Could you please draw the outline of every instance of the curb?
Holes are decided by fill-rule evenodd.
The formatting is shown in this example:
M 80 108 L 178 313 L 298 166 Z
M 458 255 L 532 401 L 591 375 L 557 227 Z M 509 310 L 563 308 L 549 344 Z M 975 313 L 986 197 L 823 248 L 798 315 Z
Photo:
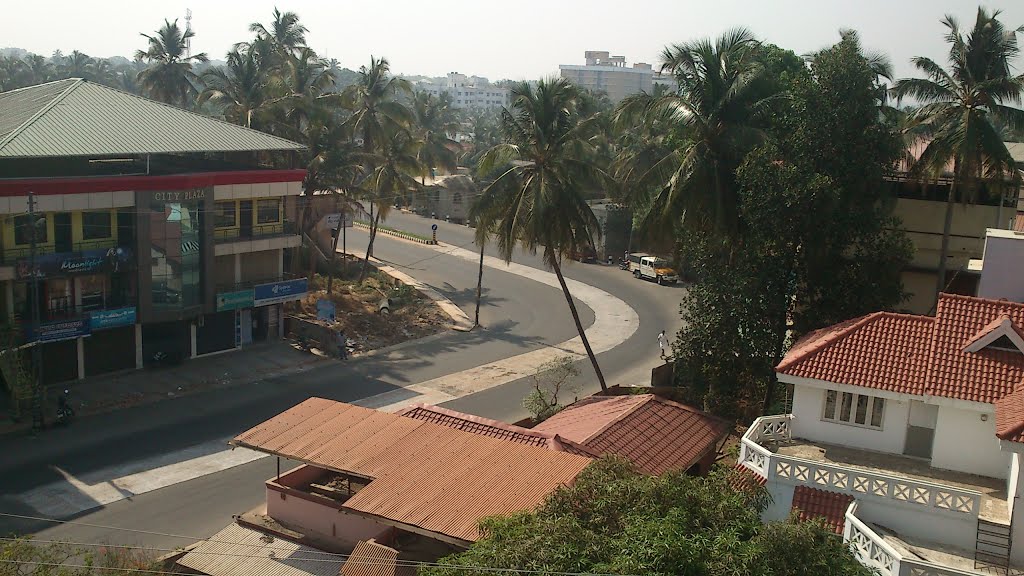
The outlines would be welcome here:
M 387 229 L 378 227 L 377 233 L 395 237 L 409 241 L 425 245 L 436 245 L 437 241 L 427 240 L 400 231 Z M 368 231 L 371 227 L 367 224 L 359 221 L 353 221 L 353 227 L 359 228 Z

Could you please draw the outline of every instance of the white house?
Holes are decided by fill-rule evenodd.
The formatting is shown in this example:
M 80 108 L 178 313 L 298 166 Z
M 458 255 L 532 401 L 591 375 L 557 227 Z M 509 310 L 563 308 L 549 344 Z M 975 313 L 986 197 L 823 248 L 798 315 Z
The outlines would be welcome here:
M 791 414 L 759 418 L 743 436 L 740 464 L 763 479 L 774 499 L 765 520 L 783 519 L 796 507 L 805 515 L 821 515 L 848 539 L 863 562 L 886 574 L 962 574 L 997 567 L 1024 566 L 1024 531 L 1011 529 L 1024 515 L 1024 507 L 1013 507 L 1016 496 L 1023 493 L 1019 471 L 1024 444 L 1024 303 L 942 294 L 934 317 L 886 313 L 869 314 L 807 335 L 793 347 L 776 369 L 779 379 L 793 387 Z M 808 487 L 816 490 L 813 498 L 806 497 Z

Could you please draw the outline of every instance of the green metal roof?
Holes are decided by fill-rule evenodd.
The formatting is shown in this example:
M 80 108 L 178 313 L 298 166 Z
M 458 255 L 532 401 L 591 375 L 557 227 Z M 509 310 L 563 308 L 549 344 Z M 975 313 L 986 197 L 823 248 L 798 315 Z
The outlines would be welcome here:
M 296 150 L 304 148 L 300 144 L 151 100 L 81 79 L 68 79 L 0 93 L 0 157 L 15 158 L 78 156 L 281 150 Z

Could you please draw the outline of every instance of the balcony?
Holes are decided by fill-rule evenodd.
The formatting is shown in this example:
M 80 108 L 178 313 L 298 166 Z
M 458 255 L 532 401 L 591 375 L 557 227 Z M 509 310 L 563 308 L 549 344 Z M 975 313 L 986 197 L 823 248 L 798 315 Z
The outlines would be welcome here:
M 244 229 L 240 227 L 224 228 L 217 228 L 214 232 L 214 238 L 217 243 L 242 241 L 247 240 L 297 235 L 298 231 L 295 223 L 290 221 L 272 223 L 255 225 Z
M 107 249 L 118 245 L 118 240 L 110 238 L 73 243 L 67 246 L 68 250 L 60 250 L 72 255 L 95 250 Z M 30 247 L 20 245 L 10 248 L 4 248 L 0 253 L 0 265 L 12 266 L 20 260 L 27 260 L 30 256 Z M 48 254 L 53 254 L 57 252 L 53 243 L 44 244 L 40 243 L 36 248 L 36 256 L 42 256 Z

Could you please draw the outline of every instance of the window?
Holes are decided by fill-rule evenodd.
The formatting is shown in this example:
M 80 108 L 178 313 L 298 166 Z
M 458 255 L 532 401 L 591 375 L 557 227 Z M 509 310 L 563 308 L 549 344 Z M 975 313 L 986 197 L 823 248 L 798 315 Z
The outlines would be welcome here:
M 277 223 L 281 221 L 281 204 L 279 199 L 270 199 L 266 200 L 257 200 L 257 224 Z
M 83 240 L 105 239 L 112 237 L 112 224 L 111 213 L 108 211 L 91 211 L 82 213 L 82 220 Z
M 825 396 L 823 420 L 876 428 L 882 428 L 885 400 L 881 398 L 865 395 L 827 390 Z
M 236 202 L 215 202 L 215 228 L 231 228 L 237 226 L 237 206 Z
M 48 240 L 48 229 L 45 216 L 41 215 L 30 216 L 26 214 L 14 218 L 15 234 L 15 244 L 20 245 L 27 245 L 31 243 L 32 234 L 34 229 L 36 232 L 36 242 L 45 244 Z M 35 222 L 31 219 L 35 217 Z

